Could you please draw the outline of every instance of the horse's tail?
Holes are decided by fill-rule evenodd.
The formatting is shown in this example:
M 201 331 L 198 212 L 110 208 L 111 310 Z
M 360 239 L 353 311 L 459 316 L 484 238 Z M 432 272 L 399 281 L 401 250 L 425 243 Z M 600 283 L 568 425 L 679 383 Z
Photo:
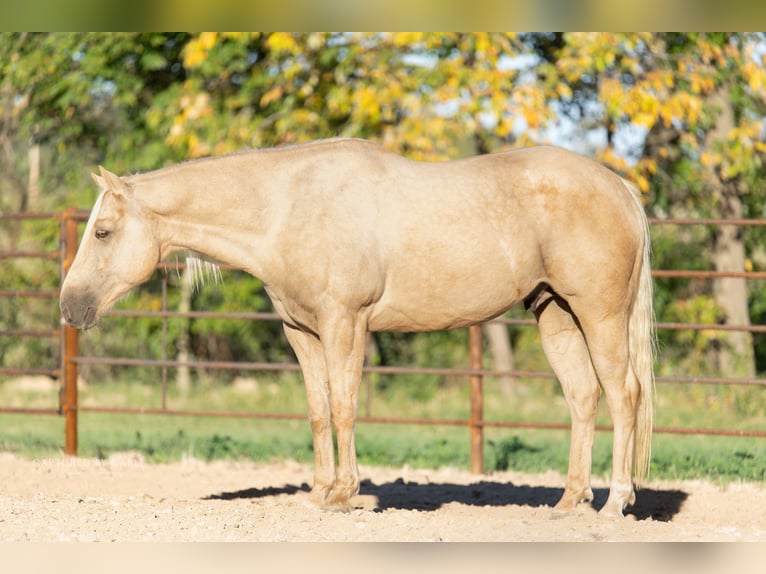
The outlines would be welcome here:
M 653 366 L 656 341 L 654 328 L 653 289 L 650 261 L 650 246 L 648 222 L 642 206 L 635 193 L 634 194 L 643 222 L 643 241 L 642 258 L 638 286 L 629 319 L 629 349 L 631 365 L 640 385 L 640 393 L 637 416 L 635 443 L 635 455 L 633 473 L 636 480 L 640 481 L 648 476 L 651 458 L 651 449 L 653 422 L 653 409 L 654 375 Z

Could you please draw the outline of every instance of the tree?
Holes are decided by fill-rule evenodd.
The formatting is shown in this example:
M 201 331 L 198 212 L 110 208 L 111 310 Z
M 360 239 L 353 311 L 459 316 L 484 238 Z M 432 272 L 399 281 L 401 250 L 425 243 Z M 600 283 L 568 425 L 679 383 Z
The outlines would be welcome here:
M 96 194 L 86 175 L 100 162 L 117 172 L 153 169 L 185 159 L 250 147 L 273 146 L 338 135 L 370 138 L 414 159 L 438 160 L 552 141 L 595 157 L 637 183 L 652 214 L 737 217 L 761 213 L 763 198 L 749 191 L 763 176 L 766 77 L 763 64 L 765 37 L 759 34 L 643 34 L 359 33 L 149 33 L 5 34 L 0 37 L 0 169 L 3 209 L 19 209 L 28 204 L 29 173 L 28 150 L 41 146 L 41 207 L 56 209 L 72 204 L 89 205 Z M 689 319 L 692 313 L 711 313 L 711 320 L 747 325 L 748 317 L 743 280 L 717 280 L 712 287 L 669 282 L 658 286 L 658 310 Z M 681 264 L 738 270 L 759 264 L 754 252 L 756 236 L 725 227 L 689 232 L 706 240 L 710 250 L 693 254 L 682 238 L 660 229 L 655 238 L 656 257 L 678 259 Z M 752 373 L 752 358 L 737 366 L 732 357 L 747 356 L 752 343 L 746 334 L 725 339 L 697 339 L 694 344 L 710 348 L 721 371 Z M 192 296 L 191 306 L 225 304 L 237 296 L 235 287 L 224 284 L 220 303 L 204 292 Z M 202 340 L 188 342 L 196 353 L 206 353 Z M 204 337 L 192 328 L 189 336 Z
M 764 67 L 764 35 L 746 34 L 563 34 L 537 50 L 548 58 L 535 68 L 568 85 L 572 96 L 557 100 L 551 91 L 546 99 L 575 121 L 603 134 L 606 144 L 597 153 L 598 158 L 634 180 L 647 195 L 647 208 L 654 213 L 738 219 L 753 212 L 748 203 L 754 195 L 747 193 L 761 176 L 766 147 L 762 117 L 766 108 L 766 71 Z M 743 271 L 749 266 L 743 234 L 737 227 L 723 225 L 710 235 L 711 260 L 716 271 Z M 745 280 L 724 278 L 714 280 L 712 294 L 723 324 L 750 325 Z M 715 358 L 719 371 L 729 374 L 753 375 L 754 367 L 751 336 L 747 333 L 732 333 L 720 339 Z M 539 38 L 529 39 L 536 46 Z

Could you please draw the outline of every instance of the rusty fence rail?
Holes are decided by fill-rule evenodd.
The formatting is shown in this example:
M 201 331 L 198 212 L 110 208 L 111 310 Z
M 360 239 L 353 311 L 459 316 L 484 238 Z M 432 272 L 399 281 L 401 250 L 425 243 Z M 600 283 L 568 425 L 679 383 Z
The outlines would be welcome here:
M 36 415 L 59 415 L 65 418 L 65 453 L 77 455 L 78 411 L 205 416 L 220 416 L 275 419 L 304 419 L 304 415 L 289 413 L 250 413 L 198 410 L 183 410 L 168 408 L 165 398 L 167 369 L 182 367 L 198 369 L 229 369 L 278 372 L 299 371 L 298 363 L 286 362 L 278 363 L 226 361 L 205 361 L 183 362 L 164 356 L 160 359 L 80 356 L 78 332 L 59 321 L 59 325 L 23 328 L 0 328 L 0 337 L 42 338 L 57 341 L 60 348 L 58 364 L 15 369 L 0 363 L 0 375 L 45 375 L 60 381 L 58 408 L 32 408 L 0 406 L 0 412 Z M 484 428 L 519 428 L 568 430 L 569 425 L 560 423 L 485 420 L 483 382 L 486 377 L 510 376 L 520 379 L 554 379 L 551 371 L 500 370 L 485 368 L 482 360 L 483 336 L 480 327 L 470 327 L 469 332 L 469 364 L 467 368 L 382 366 L 364 366 L 364 373 L 392 375 L 428 374 L 466 377 L 470 388 L 470 409 L 468 418 L 432 418 L 376 417 L 369 410 L 358 418 L 359 422 L 441 425 L 466 427 L 470 434 L 472 472 L 483 472 Z M 155 367 L 162 370 L 163 397 L 161 408 L 131 408 L 78 405 L 77 368 L 86 365 L 133 366 Z M 59 279 L 63 279 L 73 260 L 78 241 L 79 225 L 87 219 L 90 212 L 72 208 L 60 213 L 0 213 L 1 223 L 34 220 L 56 221 L 59 226 L 59 248 L 55 250 L 0 248 L 0 261 L 15 259 L 38 259 L 58 262 Z M 114 310 L 110 314 L 120 316 L 161 318 L 165 334 L 169 318 L 213 318 L 252 321 L 278 321 L 279 317 L 273 312 L 241 312 L 173 311 L 166 308 L 165 294 L 160 311 Z M 657 376 L 657 382 L 727 385 L 766 386 L 766 379 L 758 377 L 732 378 L 713 376 L 677 376 Z M 653 277 L 702 279 L 729 277 L 757 280 L 766 280 L 766 272 L 737 272 L 666 270 L 653 270 Z M 650 219 L 650 225 L 715 225 L 766 226 L 766 219 Z M 766 333 L 766 325 L 750 325 L 744 326 L 661 322 L 656 325 L 659 330 L 684 330 L 745 331 L 753 333 Z M 656 433 L 750 436 L 766 437 L 766 430 L 749 430 L 675 427 L 656 427 Z M 58 289 L 9 289 L 0 284 L 0 299 L 49 299 L 57 309 Z M 530 319 L 501 318 L 494 320 L 508 325 L 529 326 L 536 324 Z M 612 426 L 598 425 L 597 431 L 610 431 Z M 180 268 L 183 264 L 162 264 L 169 268 Z

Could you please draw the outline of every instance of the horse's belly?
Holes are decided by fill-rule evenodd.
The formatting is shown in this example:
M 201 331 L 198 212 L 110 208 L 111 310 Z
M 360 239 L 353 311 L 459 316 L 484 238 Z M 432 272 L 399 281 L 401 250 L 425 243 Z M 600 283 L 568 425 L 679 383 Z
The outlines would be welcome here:
M 464 327 L 476 324 L 493 318 L 502 313 L 505 309 L 486 315 L 459 315 L 443 314 L 436 316 L 423 314 L 419 312 L 413 313 L 395 309 L 389 309 L 384 312 L 373 316 L 368 323 L 369 331 L 391 331 L 410 332 L 444 330 Z
M 422 331 L 439 330 L 464 327 L 491 319 L 501 314 L 527 294 L 521 286 L 504 283 L 493 285 L 474 285 L 453 284 L 449 287 L 442 285 L 435 289 L 411 287 L 399 289 L 389 289 L 373 307 L 368 323 L 370 331 Z

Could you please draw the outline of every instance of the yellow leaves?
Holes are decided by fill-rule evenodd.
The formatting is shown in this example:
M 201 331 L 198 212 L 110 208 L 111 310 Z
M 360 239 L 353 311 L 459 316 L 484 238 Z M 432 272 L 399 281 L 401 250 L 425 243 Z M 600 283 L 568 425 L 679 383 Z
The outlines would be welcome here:
M 700 53 L 702 61 L 706 64 L 712 64 L 713 66 L 722 67 L 726 65 L 726 55 L 723 48 L 719 45 L 708 41 L 701 37 L 697 41 L 698 52 Z
M 749 121 L 751 122 L 746 122 L 730 130 L 727 135 L 727 141 L 735 141 L 752 142 L 760 137 L 762 127 L 760 121 Z
M 503 138 L 507 138 L 511 133 L 514 127 L 514 123 L 513 118 L 506 116 L 501 118 L 496 127 L 495 132 L 499 137 Z
M 613 117 L 621 117 L 623 112 L 623 104 L 625 97 L 625 93 L 622 85 L 616 78 L 607 77 L 601 83 L 599 87 L 599 99 L 604 106 L 608 116 Z
M 418 44 L 424 40 L 425 33 L 420 32 L 404 32 L 400 33 L 392 33 L 391 38 L 394 47 L 401 48 Z
M 648 193 L 650 189 L 650 178 L 658 172 L 658 160 L 655 158 L 645 157 L 640 159 L 637 165 L 630 172 L 632 179 L 633 177 L 642 193 Z
M 651 88 L 655 93 L 662 93 L 673 89 L 675 85 L 675 79 L 671 70 L 664 69 L 662 70 L 656 70 L 648 72 L 645 75 L 644 85 Z
M 674 121 L 681 122 L 685 122 L 690 125 L 695 125 L 699 120 L 702 113 L 702 99 L 686 92 L 680 91 L 672 93 L 661 105 L 660 110 L 660 115 L 663 121 L 664 127 L 670 127 Z
M 343 85 L 334 85 L 328 92 L 325 102 L 325 106 L 330 118 L 338 119 L 350 113 L 351 108 L 349 100 L 348 88 Z
M 650 179 L 659 169 L 657 158 L 641 158 L 635 165 L 628 163 L 624 157 L 617 154 L 612 147 L 608 147 L 597 153 L 597 159 L 617 172 L 622 174 L 630 181 L 635 182 L 642 193 L 648 193 L 650 189 Z
M 763 161 L 759 154 L 766 154 L 766 143 L 762 141 L 762 126 L 760 121 L 756 119 L 748 122 L 744 122 L 729 131 L 724 141 L 714 141 L 711 146 L 700 154 L 700 163 L 712 173 L 724 180 L 731 179 L 746 173 L 750 173 L 762 167 Z
M 378 96 L 375 90 L 369 86 L 364 86 L 353 94 L 352 99 L 354 111 L 353 114 L 358 121 L 370 120 L 374 125 L 380 121 L 380 105 L 378 101 Z
M 607 77 L 600 84 L 599 97 L 610 117 L 618 119 L 626 118 L 635 125 L 650 129 L 660 120 L 664 127 L 669 127 L 675 123 L 693 126 L 699 121 L 703 110 L 703 100 L 696 95 L 677 88 L 675 79 L 671 71 L 658 71 L 647 74 L 633 85 L 627 87 L 615 78 Z M 696 74 L 697 81 L 702 81 L 702 76 Z M 709 88 L 706 82 L 704 90 Z
M 489 54 L 490 55 L 495 55 L 497 52 L 491 41 L 488 33 L 476 33 L 475 49 L 478 54 L 482 56 Z
M 617 171 L 623 173 L 628 173 L 632 171 L 631 168 L 623 157 L 616 154 L 613 148 L 608 147 L 597 153 L 597 159 Z
M 199 36 L 197 41 L 202 49 L 206 51 L 210 51 L 215 44 L 218 38 L 218 32 L 202 32 Z
M 636 125 L 651 129 L 657 121 L 661 110 L 661 105 L 657 96 L 651 89 L 651 84 L 643 81 L 637 85 L 626 89 L 617 79 L 609 78 L 602 82 L 600 89 L 600 98 L 609 116 L 617 118 L 626 117 Z
M 280 85 L 276 85 L 278 86 L 273 87 L 263 94 L 260 100 L 260 106 L 265 107 L 281 98 L 283 94 L 283 87 Z
M 635 115 L 632 119 L 633 124 L 644 127 L 648 130 L 652 128 L 655 124 L 657 120 L 657 114 L 653 112 L 649 111 L 646 112 L 642 111 Z
M 766 87 L 766 68 L 763 64 L 758 66 L 755 61 L 750 60 L 741 67 L 741 72 L 745 81 L 750 89 L 757 94 L 762 93 Z
M 723 156 L 719 153 L 706 150 L 700 154 L 700 161 L 703 166 L 708 168 L 712 168 L 719 165 L 722 162 Z
M 213 47 L 218 39 L 218 32 L 203 32 L 196 38 L 189 41 L 184 48 L 183 53 L 183 61 L 185 69 L 191 69 L 196 67 L 206 60 L 210 51 Z
M 220 44 L 227 42 L 247 43 L 250 39 L 260 36 L 260 32 L 250 32 L 246 33 L 240 32 L 202 32 L 196 37 L 189 40 L 183 49 L 183 65 L 188 70 L 192 70 L 199 67 L 208 60 L 210 54 Z
M 642 193 L 648 193 L 650 188 L 649 180 L 646 176 L 642 175 L 638 175 L 635 177 L 637 185 Z
M 293 34 L 279 32 L 270 34 L 266 43 L 270 50 L 275 53 L 284 53 L 295 54 L 300 51 Z
M 568 84 L 560 83 L 556 85 L 555 91 L 558 97 L 565 100 L 571 100 L 573 95 L 572 89 Z
M 639 38 L 634 34 L 627 35 L 601 32 L 597 33 L 589 32 L 587 33 L 565 33 L 565 46 L 556 64 L 559 70 L 567 81 L 571 83 L 579 81 L 584 75 L 594 73 L 603 74 L 617 65 L 617 55 L 631 54 Z M 635 68 L 637 62 L 630 57 L 619 65 L 627 68 Z
M 752 91 L 757 92 L 763 90 L 766 78 L 766 74 L 763 69 L 759 68 L 751 74 L 748 80 L 748 85 Z
M 688 78 L 691 84 L 691 91 L 695 94 L 705 94 L 711 92 L 715 89 L 715 80 L 711 70 L 707 70 L 704 74 L 696 71 L 689 74 Z
M 536 88 L 536 86 L 525 84 L 516 87 L 512 94 L 512 100 L 516 105 L 516 109 L 523 117 L 529 129 L 536 130 L 540 129 L 549 117 L 551 112 L 543 91 Z
M 590 66 L 590 60 L 587 56 L 581 55 L 580 56 L 560 58 L 557 62 L 557 67 L 567 81 L 571 83 L 577 83 L 586 72 Z
M 210 96 L 205 92 L 199 92 L 193 95 L 189 94 L 182 96 L 179 102 L 181 111 L 173 120 L 169 135 L 166 139 L 166 143 L 172 146 L 186 146 L 188 157 L 200 157 L 210 153 L 210 147 L 197 136 L 193 131 L 189 130 L 189 125 L 194 123 L 198 120 L 211 116 L 213 112 L 210 102 Z

